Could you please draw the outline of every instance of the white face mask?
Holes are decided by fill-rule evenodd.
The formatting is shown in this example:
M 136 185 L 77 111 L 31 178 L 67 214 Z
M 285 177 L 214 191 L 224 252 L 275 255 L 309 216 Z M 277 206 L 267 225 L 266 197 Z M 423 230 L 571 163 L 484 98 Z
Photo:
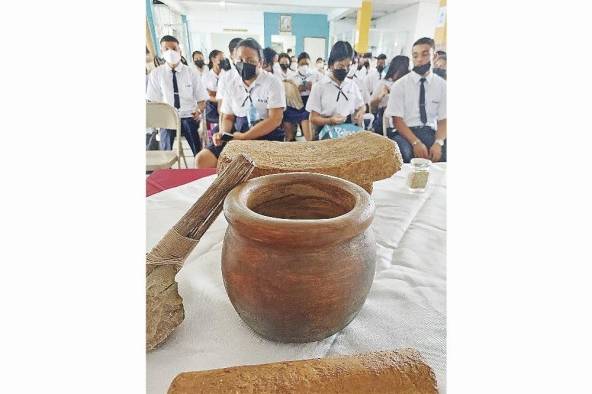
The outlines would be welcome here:
M 164 58 L 166 62 L 172 65 L 176 65 L 181 60 L 181 56 L 179 52 L 176 51 L 171 49 L 167 49 L 163 54 L 163 58 Z
M 309 66 L 307 65 L 303 65 L 298 67 L 298 71 L 302 74 L 307 74 L 309 70 Z

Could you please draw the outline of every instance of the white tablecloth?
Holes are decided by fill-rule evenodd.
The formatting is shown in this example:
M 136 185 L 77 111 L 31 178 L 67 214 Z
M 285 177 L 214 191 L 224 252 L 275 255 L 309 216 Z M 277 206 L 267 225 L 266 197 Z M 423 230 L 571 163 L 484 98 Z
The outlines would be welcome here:
M 226 295 L 220 268 L 222 243 L 227 223 L 222 213 L 204 236 L 177 276 L 179 291 L 184 300 L 186 319 L 160 348 L 147 354 L 147 393 L 165 393 L 172 379 L 180 372 L 212 369 L 232 366 L 304 359 L 410 347 L 417 349 L 435 372 L 441 392 L 445 393 L 446 341 L 446 193 L 445 164 L 437 164 L 432 167 L 428 190 L 423 194 L 413 194 L 407 191 L 405 181 L 409 169 L 407 165 L 391 178 L 374 183 L 373 197 L 376 204 L 376 212 L 373 224 L 377 242 L 376 274 L 370 293 L 360 313 L 344 330 L 322 341 L 305 344 L 282 344 L 269 341 L 258 336 L 239 318 Z M 210 185 L 215 176 L 211 176 L 147 197 L 147 251 L 151 249 Z

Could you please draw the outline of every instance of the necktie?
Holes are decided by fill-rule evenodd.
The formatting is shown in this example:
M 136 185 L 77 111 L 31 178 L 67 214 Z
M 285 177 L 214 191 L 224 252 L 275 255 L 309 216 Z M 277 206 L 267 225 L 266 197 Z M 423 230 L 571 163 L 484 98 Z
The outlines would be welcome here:
M 244 107 L 248 99 L 251 103 L 252 106 L 253 104 L 253 102 L 251 96 L 251 94 L 252 88 L 251 91 L 245 88 L 245 93 L 247 93 L 247 97 L 244 100 L 242 104 L 242 107 Z
M 349 101 L 348 97 L 345 94 L 340 86 L 335 85 L 335 86 L 338 90 L 338 93 L 336 101 L 338 102 L 340 98 L 341 94 L 347 100 L 345 101 Z
M 425 88 L 424 83 L 426 80 L 426 78 L 421 78 L 420 81 L 421 81 L 420 92 L 419 102 L 420 114 L 420 118 L 423 125 L 425 126 L 427 122 L 427 116 L 425 106 Z
M 178 90 L 178 86 L 176 77 L 176 73 L 177 71 L 173 69 L 172 71 L 173 75 L 173 79 L 174 99 L 174 107 L 177 109 L 181 108 L 180 107 L 180 99 Z

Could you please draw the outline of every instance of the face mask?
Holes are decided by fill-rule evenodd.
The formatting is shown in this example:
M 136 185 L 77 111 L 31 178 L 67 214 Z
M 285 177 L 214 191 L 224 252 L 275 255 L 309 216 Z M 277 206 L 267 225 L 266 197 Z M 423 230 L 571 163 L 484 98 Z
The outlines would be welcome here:
M 431 63 L 427 62 L 429 63 L 427 63 L 423 65 L 414 67 L 413 70 L 415 72 L 420 75 L 424 75 L 427 71 L 428 72 L 431 66 Z
M 237 62 L 236 65 L 237 70 L 241 76 L 241 77 L 243 81 L 247 81 L 252 79 L 257 75 L 256 70 L 257 72 L 257 66 L 248 63 L 242 62 Z
M 281 68 L 284 72 L 288 70 L 289 66 L 289 65 L 284 63 L 280 63 L 280 66 Z
M 324 68 L 324 64 L 322 63 L 317 63 L 317 69 L 321 70 L 322 69 Z
M 222 70 L 228 71 L 232 68 L 231 67 L 229 59 L 225 58 L 220 62 L 220 66 Z
M 297 63 L 293 62 L 295 63 L 291 63 L 290 69 L 294 71 L 296 71 L 297 67 Z
M 377 71 L 380 73 L 382 73 L 383 69 L 384 71 L 384 66 L 382 65 L 378 65 L 377 67 Z
M 302 74 L 307 74 L 309 70 L 309 66 L 308 65 L 298 66 L 298 71 Z
M 202 60 L 198 60 L 194 61 L 194 64 L 199 68 L 203 67 L 204 65 L 204 61 Z
M 170 64 L 175 65 L 181 60 L 181 56 L 180 53 L 174 50 L 169 49 L 165 51 L 164 50 L 163 56 L 166 62 Z
M 343 82 L 346 77 L 348 73 L 349 72 L 345 69 L 334 69 L 333 71 L 333 75 L 338 81 Z

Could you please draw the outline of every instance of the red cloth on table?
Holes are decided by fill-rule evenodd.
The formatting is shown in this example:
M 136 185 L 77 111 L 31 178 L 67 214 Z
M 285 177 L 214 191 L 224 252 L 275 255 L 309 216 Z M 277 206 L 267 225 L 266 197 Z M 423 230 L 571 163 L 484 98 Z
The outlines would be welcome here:
M 201 178 L 212 175 L 216 173 L 216 168 L 205 168 L 201 169 L 166 169 L 156 170 L 146 178 L 146 197 L 159 192 L 165 190 L 188 183 Z

